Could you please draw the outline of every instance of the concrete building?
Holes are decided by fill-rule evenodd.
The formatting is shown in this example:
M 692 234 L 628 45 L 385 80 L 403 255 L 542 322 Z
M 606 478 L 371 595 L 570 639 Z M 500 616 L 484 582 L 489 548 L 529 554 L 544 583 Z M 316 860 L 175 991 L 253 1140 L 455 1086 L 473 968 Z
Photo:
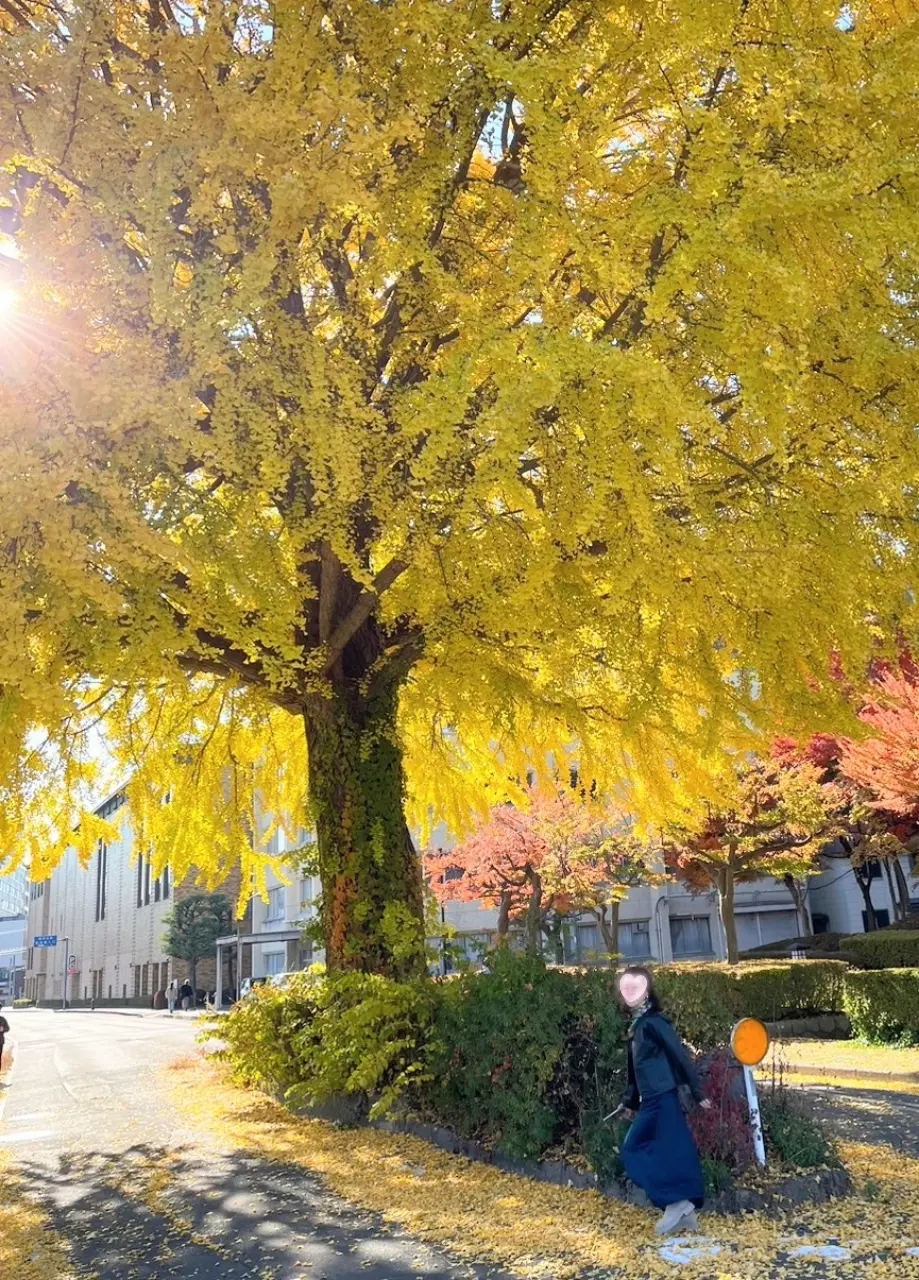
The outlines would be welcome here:
M 27 919 L 29 900 L 28 871 L 21 866 L 8 874 L 0 876 L 0 1002 L 7 1003 L 23 995 L 25 971 Z
M 141 856 L 134 860 L 134 836 L 123 792 L 110 797 L 96 812 L 119 826 L 119 838 L 109 843 L 101 842 L 88 867 L 81 866 L 75 849 L 70 849 L 47 881 L 31 885 L 27 929 L 25 995 L 39 1003 L 59 1003 L 66 996 L 70 1004 L 150 1005 L 156 992 L 162 992 L 173 975 L 182 981 L 187 975 L 187 964 L 164 954 L 165 917 L 177 901 L 199 890 L 193 882 L 174 885 L 169 867 L 154 878 L 149 860 Z M 197 982 L 200 989 L 213 990 L 216 985 L 216 963 L 213 958 L 198 964 Z M 220 888 L 234 907 L 239 893 L 239 875 L 229 877 Z M 34 945 L 36 937 L 56 936 L 57 944 L 53 949 Z
M 714 894 L 690 894 L 679 881 L 673 880 L 661 886 L 634 888 L 620 906 L 619 951 L 626 960 L 641 961 L 723 960 L 726 956 L 726 944 Z M 781 882 L 766 878 L 737 886 L 735 912 L 740 952 L 796 937 L 801 932 L 789 891 Z M 808 879 L 808 904 L 815 930 L 852 934 L 868 929 L 864 901 L 849 861 L 828 858 L 821 861 L 821 871 Z M 443 921 L 456 931 L 448 946 L 454 963 L 475 959 L 492 944 L 496 935 L 497 913 L 477 903 L 447 903 L 442 910 Z M 565 929 L 565 958 L 573 963 L 589 963 L 603 954 L 599 926 L 587 915 L 569 922 Z M 880 928 L 895 920 L 892 896 L 881 865 L 872 868 L 872 901 Z M 919 880 L 911 857 L 904 855 L 901 860 L 915 909 L 919 912 Z

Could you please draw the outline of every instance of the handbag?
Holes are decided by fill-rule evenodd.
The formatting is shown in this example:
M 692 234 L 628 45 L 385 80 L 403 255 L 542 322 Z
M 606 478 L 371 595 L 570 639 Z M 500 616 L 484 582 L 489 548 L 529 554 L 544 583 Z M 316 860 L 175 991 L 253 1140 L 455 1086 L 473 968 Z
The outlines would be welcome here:
M 680 1105 L 684 1115 L 689 1115 L 693 1113 L 699 1105 L 689 1085 L 685 1082 L 678 1085 L 678 1094 Z

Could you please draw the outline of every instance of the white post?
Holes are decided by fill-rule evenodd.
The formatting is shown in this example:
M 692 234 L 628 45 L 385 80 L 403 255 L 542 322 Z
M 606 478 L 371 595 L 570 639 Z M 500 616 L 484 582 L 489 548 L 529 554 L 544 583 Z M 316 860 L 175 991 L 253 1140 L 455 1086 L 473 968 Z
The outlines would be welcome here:
M 755 1155 L 757 1162 L 761 1167 L 765 1167 L 766 1157 L 761 1117 L 753 1069 L 748 1066 L 744 1066 L 743 1071 L 747 1102 L 749 1107 Z

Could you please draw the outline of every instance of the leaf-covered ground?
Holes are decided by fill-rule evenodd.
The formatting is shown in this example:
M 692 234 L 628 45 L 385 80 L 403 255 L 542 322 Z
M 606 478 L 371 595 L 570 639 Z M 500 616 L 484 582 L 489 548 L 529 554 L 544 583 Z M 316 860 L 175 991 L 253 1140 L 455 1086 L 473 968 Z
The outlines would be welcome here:
M 870 1045 L 855 1041 L 821 1040 L 788 1040 L 776 1045 L 775 1062 L 797 1072 L 812 1068 L 831 1072 L 835 1070 L 881 1072 L 900 1074 L 915 1074 L 919 1081 L 919 1048 L 901 1048 L 883 1045 Z M 771 1054 L 765 1065 L 765 1069 L 771 1068 L 772 1058 Z
M 297 1118 L 264 1096 L 235 1088 L 214 1065 L 198 1063 L 186 1067 L 197 1084 L 176 1090 L 177 1103 L 190 1124 L 207 1131 L 220 1146 L 318 1173 L 338 1195 L 399 1225 L 416 1238 L 446 1246 L 458 1256 L 492 1261 L 525 1276 L 567 1277 L 595 1272 L 616 1277 L 702 1276 L 726 1280 L 834 1276 L 873 1280 L 919 1278 L 919 1118 L 913 1116 L 915 1154 L 896 1149 L 890 1142 L 874 1143 L 881 1108 L 895 1108 L 898 1101 L 873 1096 L 875 1111 L 866 1111 L 861 1125 L 850 1117 L 843 1129 L 844 1155 L 857 1180 L 856 1194 L 845 1200 L 799 1211 L 780 1222 L 756 1216 L 737 1220 L 703 1216 L 703 1236 L 662 1246 L 653 1236 L 651 1213 L 603 1199 L 600 1195 L 541 1185 L 443 1154 L 417 1139 L 362 1130 L 341 1131 L 321 1122 Z

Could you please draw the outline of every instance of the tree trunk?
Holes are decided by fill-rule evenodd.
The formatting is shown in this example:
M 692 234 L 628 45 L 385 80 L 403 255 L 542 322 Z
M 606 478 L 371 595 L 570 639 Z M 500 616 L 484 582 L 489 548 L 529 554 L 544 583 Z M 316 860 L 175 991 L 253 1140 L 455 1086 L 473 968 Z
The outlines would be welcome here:
M 193 1005 L 195 1001 L 195 994 L 197 990 L 196 974 L 197 966 L 197 958 L 190 960 L 188 967 L 188 980 L 192 989 L 193 997 Z
M 853 867 L 853 871 L 864 900 L 868 931 L 875 931 L 878 927 L 874 905 L 871 898 L 871 889 L 870 868 L 866 863 L 861 866 Z
M 499 945 L 506 945 L 508 939 L 510 920 L 511 896 L 510 890 L 503 890 L 500 895 L 497 925 L 497 937 Z
M 807 879 L 797 878 L 790 874 L 786 874 L 782 879 L 791 894 L 795 908 L 799 927 L 801 931 L 801 936 L 813 936 L 813 927 L 807 902 Z
M 885 876 L 887 883 L 893 914 L 894 920 L 899 920 L 903 918 L 902 903 L 895 888 L 890 858 L 884 858 L 883 861 Z
M 539 943 L 542 921 L 542 883 L 541 876 L 528 866 L 526 875 L 531 885 L 531 894 L 526 917 L 526 946 L 527 954 L 531 956 L 538 956 L 540 949 Z
M 735 892 L 735 882 L 732 868 L 728 866 L 719 871 L 717 885 L 719 914 L 726 942 L 728 964 L 737 964 L 739 960 L 739 951 L 734 910 Z
M 610 904 L 605 904 L 593 912 L 598 923 L 604 943 L 608 960 L 614 966 L 619 956 L 618 939 L 618 929 L 620 909 L 620 904 L 618 900 Z
M 545 919 L 543 923 L 543 930 L 556 963 L 563 966 L 566 961 L 563 930 L 564 924 L 564 917 L 554 912 L 551 917 Z
M 315 820 L 322 894 L 322 923 L 327 964 L 330 970 L 376 972 L 400 979 L 423 974 L 426 970 L 421 865 L 405 821 L 402 755 L 396 729 L 397 686 L 392 685 L 368 699 L 362 695 L 357 680 L 350 681 L 330 698 L 312 701 L 305 715 L 311 809 Z
M 893 859 L 893 868 L 902 908 L 902 919 L 908 917 L 910 913 L 910 896 L 908 883 L 899 856 Z

